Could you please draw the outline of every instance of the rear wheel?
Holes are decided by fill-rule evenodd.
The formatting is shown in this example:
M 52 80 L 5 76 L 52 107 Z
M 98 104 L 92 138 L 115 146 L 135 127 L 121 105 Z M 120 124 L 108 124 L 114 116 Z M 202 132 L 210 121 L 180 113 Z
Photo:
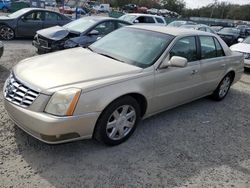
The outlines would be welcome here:
M 13 29 L 9 27 L 4 25 L 5 26 L 1 26 L 0 29 L 0 37 L 5 40 L 10 40 L 14 39 L 15 35 L 14 30 Z
M 97 122 L 94 134 L 94 138 L 102 142 L 107 145 L 117 145 L 127 140 L 133 133 L 136 127 L 136 126 L 140 119 L 140 108 L 136 100 L 130 96 L 126 96 L 116 100 L 109 105 L 103 112 Z
M 233 76 L 231 74 L 227 74 L 222 80 L 212 95 L 212 98 L 218 101 L 219 101 L 225 98 L 230 88 L 233 81 Z

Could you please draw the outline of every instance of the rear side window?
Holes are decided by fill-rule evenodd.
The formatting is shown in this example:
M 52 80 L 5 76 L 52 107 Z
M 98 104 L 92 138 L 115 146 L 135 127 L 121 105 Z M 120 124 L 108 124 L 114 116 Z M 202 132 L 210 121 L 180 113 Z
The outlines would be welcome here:
M 155 23 L 154 19 L 151 17 L 145 16 L 141 16 L 136 19 L 140 22 L 138 23 Z
M 48 21 L 57 21 L 58 19 L 58 15 L 56 13 L 50 12 L 45 12 L 45 19 Z
M 155 17 L 157 22 L 160 23 L 164 23 L 164 22 L 161 18 Z
M 217 56 L 218 57 L 225 56 L 224 50 L 223 49 L 221 45 L 215 37 L 214 39 L 216 48 Z
M 197 61 L 198 59 L 197 54 L 196 41 L 195 37 L 185 37 L 176 42 L 176 43 L 170 52 L 170 59 L 173 56 L 178 56 L 186 58 L 189 61 L 187 62 Z
M 201 52 L 201 59 L 207 59 L 217 57 L 216 47 L 214 41 L 213 37 L 207 36 L 200 36 Z

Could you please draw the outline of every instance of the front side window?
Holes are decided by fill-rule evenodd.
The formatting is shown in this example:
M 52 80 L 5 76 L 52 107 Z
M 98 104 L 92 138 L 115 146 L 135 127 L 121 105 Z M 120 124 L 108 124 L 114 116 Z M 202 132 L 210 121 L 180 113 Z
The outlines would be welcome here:
M 171 48 L 170 54 L 170 58 L 174 56 L 178 56 L 186 58 L 189 61 L 187 62 L 197 61 L 198 59 L 197 54 L 196 41 L 195 37 L 191 36 L 193 37 L 185 37 L 176 42 L 176 43 L 172 49 Z
M 213 37 L 207 36 L 200 36 L 201 52 L 201 59 L 207 59 L 217 57 L 216 47 L 214 41 Z
M 98 31 L 100 35 L 105 35 L 115 30 L 115 22 L 109 21 L 105 21 L 107 22 L 104 22 L 98 25 L 93 29 Z
M 43 20 L 43 16 L 42 12 L 36 12 L 38 11 L 34 12 L 33 12 L 25 16 L 24 19 L 28 21 L 39 21 Z

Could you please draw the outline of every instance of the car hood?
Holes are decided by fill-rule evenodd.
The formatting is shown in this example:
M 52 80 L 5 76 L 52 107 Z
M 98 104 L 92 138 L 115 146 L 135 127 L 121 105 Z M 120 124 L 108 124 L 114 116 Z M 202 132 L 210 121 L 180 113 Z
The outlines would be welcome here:
M 0 21 L 11 20 L 12 20 L 14 19 L 7 16 L 0 16 Z
M 230 48 L 232 51 L 236 51 L 246 53 L 250 53 L 250 44 L 242 43 L 238 43 L 236 44 L 231 46 Z
M 90 83 L 97 83 L 101 80 L 106 80 L 112 78 L 125 76 L 141 72 L 142 68 L 120 62 L 95 53 L 80 47 L 76 48 L 57 52 L 34 57 L 24 60 L 18 64 L 13 68 L 13 72 L 16 77 L 22 82 L 28 86 L 41 92 L 45 93 L 49 93 L 56 88 L 63 87 L 69 87 L 75 84 L 82 84 L 84 83 L 90 87 L 91 87 Z
M 54 40 L 57 41 L 62 39 L 66 37 L 69 33 L 70 32 L 66 29 L 60 26 L 55 26 L 53 27 L 52 27 L 44 29 L 37 31 L 37 35 L 38 34 L 48 39 Z

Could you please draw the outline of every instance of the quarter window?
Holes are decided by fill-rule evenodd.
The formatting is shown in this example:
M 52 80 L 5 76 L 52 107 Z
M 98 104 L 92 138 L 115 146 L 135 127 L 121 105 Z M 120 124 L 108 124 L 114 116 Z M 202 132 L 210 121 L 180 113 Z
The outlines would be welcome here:
M 222 47 L 216 38 L 214 38 L 215 43 L 216 47 L 217 57 L 225 56 L 225 55 L 224 51 Z
M 217 57 L 217 54 L 215 44 L 213 38 L 214 37 L 206 36 L 200 36 L 201 52 L 201 59 L 207 59 Z
M 196 41 L 195 37 L 185 37 L 176 42 L 176 43 L 170 52 L 170 59 L 173 56 L 178 56 L 186 58 L 188 61 L 189 62 L 196 61 L 198 60 L 197 55 Z

